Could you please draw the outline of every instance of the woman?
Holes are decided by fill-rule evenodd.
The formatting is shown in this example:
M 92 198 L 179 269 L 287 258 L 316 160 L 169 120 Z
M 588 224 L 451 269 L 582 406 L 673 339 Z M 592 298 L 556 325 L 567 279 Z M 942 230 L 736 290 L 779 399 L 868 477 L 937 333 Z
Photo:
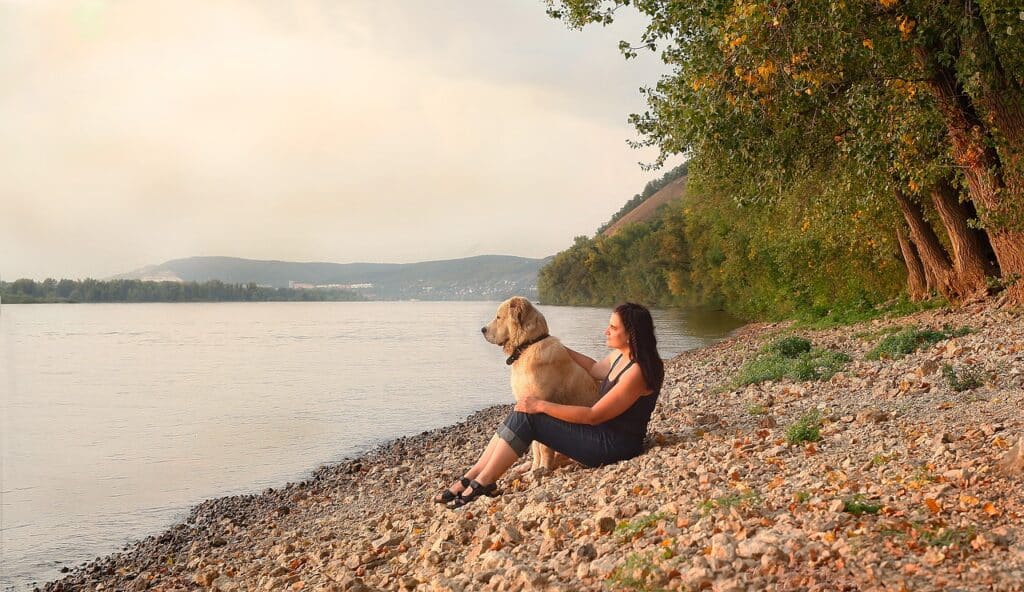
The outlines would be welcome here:
M 605 333 L 607 346 L 614 351 L 599 362 L 570 349 L 572 359 L 597 379 L 603 379 L 600 388 L 601 397 L 592 407 L 557 404 L 528 396 L 517 402 L 515 409 L 500 426 L 475 465 L 460 479 L 433 500 L 458 508 L 482 496 L 497 496 L 496 482 L 536 440 L 590 468 L 635 457 L 643 452 L 643 440 L 664 378 L 664 366 L 657 349 L 653 322 L 649 310 L 641 305 L 628 302 L 615 307 Z

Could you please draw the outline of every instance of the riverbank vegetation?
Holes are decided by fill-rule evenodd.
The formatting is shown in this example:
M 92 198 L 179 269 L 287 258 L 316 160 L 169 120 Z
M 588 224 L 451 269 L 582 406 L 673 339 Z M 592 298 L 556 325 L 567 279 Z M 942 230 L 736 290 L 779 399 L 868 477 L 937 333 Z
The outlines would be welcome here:
M 7 304 L 26 303 L 56 303 L 60 302 L 79 303 L 144 302 L 287 301 L 354 301 L 365 300 L 362 296 L 354 292 L 338 289 L 297 289 L 262 287 L 253 283 L 243 284 L 226 283 L 216 280 L 204 282 L 156 282 L 136 280 L 114 280 L 102 281 L 93 279 L 75 280 L 50 278 L 40 282 L 29 279 L 20 279 L 13 282 L 0 282 L 0 301 Z
M 1024 139 L 1024 27 L 1019 6 L 997 0 L 979 2 L 906 0 L 790 3 L 767 0 L 708 2 L 549 0 L 549 12 L 572 27 L 611 22 L 619 8 L 632 4 L 650 20 L 642 39 L 621 46 L 628 58 L 646 50 L 658 51 L 671 72 L 644 91 L 649 110 L 630 117 L 646 144 L 661 149 L 657 165 L 677 153 L 690 156 L 687 195 L 644 223 L 609 236 L 581 237 L 541 272 L 539 287 L 544 302 L 603 304 L 626 297 L 664 305 L 698 302 L 717 304 L 746 318 L 815 317 L 871 310 L 884 303 L 944 300 L 955 304 L 1003 293 L 1008 303 L 1024 304 Z

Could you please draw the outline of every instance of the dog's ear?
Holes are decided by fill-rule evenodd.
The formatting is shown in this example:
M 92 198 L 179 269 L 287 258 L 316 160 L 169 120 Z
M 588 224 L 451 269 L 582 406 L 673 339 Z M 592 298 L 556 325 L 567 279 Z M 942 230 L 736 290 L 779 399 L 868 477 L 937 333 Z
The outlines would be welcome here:
M 507 323 L 509 338 L 506 344 L 506 349 L 510 355 L 520 344 L 528 339 L 528 334 L 524 332 L 523 318 L 528 315 L 528 310 L 532 308 L 528 301 L 521 297 L 513 297 L 508 302 L 508 314 Z
M 523 322 L 525 313 L 531 306 L 527 300 L 521 297 L 515 297 L 509 300 L 509 306 L 508 311 L 510 316 L 514 318 L 516 322 L 521 323 Z
M 538 338 L 548 333 L 548 328 L 544 316 L 527 300 L 525 303 L 525 309 L 520 320 L 523 337 L 522 341 L 524 342 Z

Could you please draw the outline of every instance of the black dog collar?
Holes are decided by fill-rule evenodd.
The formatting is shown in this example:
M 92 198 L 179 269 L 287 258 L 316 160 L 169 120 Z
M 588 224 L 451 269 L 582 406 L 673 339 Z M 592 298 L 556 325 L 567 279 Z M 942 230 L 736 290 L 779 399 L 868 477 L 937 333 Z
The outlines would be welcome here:
M 507 357 L 506 364 L 508 365 L 512 365 L 528 347 L 549 337 L 548 333 L 541 336 L 535 339 L 522 344 L 515 348 L 511 356 Z

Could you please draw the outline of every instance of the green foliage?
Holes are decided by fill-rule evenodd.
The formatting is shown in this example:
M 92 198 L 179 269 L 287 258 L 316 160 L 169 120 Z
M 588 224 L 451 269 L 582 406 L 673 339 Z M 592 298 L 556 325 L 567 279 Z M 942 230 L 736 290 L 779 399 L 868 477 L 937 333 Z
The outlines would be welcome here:
M 661 215 L 649 221 L 627 225 L 611 236 L 577 237 L 572 247 L 558 254 L 538 274 L 538 289 L 541 300 L 547 303 L 575 305 L 609 305 L 624 300 L 633 300 L 656 306 L 671 306 L 685 304 L 687 300 L 671 289 L 678 282 L 687 257 L 684 237 L 681 231 L 681 220 L 678 208 L 673 210 L 666 207 Z
M 878 316 L 877 306 L 903 293 L 906 274 L 892 231 L 904 224 L 894 200 L 897 191 L 925 204 L 926 216 L 933 219 L 928 187 L 949 180 L 976 209 L 981 228 L 1024 228 L 1024 186 L 1019 156 L 1024 149 L 1019 131 L 1007 132 L 1024 102 L 1024 43 L 1018 11 L 1001 2 L 842 2 L 814 0 L 798 4 L 760 0 L 738 2 L 645 0 L 546 0 L 549 14 L 574 27 L 611 23 L 624 5 L 646 16 L 648 26 L 638 42 L 619 45 L 627 59 L 646 49 L 658 53 L 668 72 L 643 92 L 648 109 L 629 118 L 644 140 L 637 144 L 660 148 L 659 164 L 675 153 L 692 155 L 684 219 L 685 259 L 667 261 L 674 276 L 667 284 L 674 298 L 717 304 L 744 318 L 798 317 L 808 323 L 841 324 Z M 963 119 L 969 119 L 970 148 L 950 143 Z M 996 196 L 976 182 L 963 182 L 970 175 L 992 175 Z M 955 108 L 941 89 L 954 86 Z M 1005 278 L 1021 270 L 1002 269 Z
M 616 527 L 615 534 L 624 538 L 633 538 L 645 530 L 659 521 L 667 518 L 667 514 L 658 512 L 639 517 L 631 521 L 622 521 Z
M 707 515 L 714 509 L 721 509 L 726 510 L 736 507 L 742 507 L 756 505 L 760 504 L 762 500 L 760 493 L 752 489 L 741 493 L 729 494 L 706 500 L 699 505 L 702 514 Z
M 611 237 L 577 237 L 570 248 L 556 255 L 538 274 L 539 297 L 545 302 L 575 305 L 606 305 L 628 298 L 660 306 L 701 305 L 720 307 L 741 318 L 801 318 L 807 327 L 826 317 L 832 325 L 896 313 L 904 281 L 902 263 L 893 256 L 896 248 L 883 229 L 895 222 L 889 213 L 876 222 L 856 210 L 857 204 L 847 204 L 833 211 L 823 208 L 808 209 L 797 205 L 741 205 L 727 192 L 705 190 L 699 182 L 691 181 L 685 198 L 680 202 L 666 204 L 652 220 L 627 226 Z M 794 192 L 815 192 L 812 182 Z
M 626 560 L 608 576 L 607 583 L 612 590 L 633 590 L 639 592 L 655 592 L 665 590 L 656 583 L 660 580 L 660 571 L 655 562 L 654 553 L 639 553 L 635 552 L 627 556 Z
M 940 330 L 936 330 L 929 328 L 910 327 L 899 332 L 888 336 L 883 339 L 870 351 L 865 356 L 868 360 L 891 359 L 899 359 L 922 348 L 939 342 L 949 338 L 961 336 L 970 332 L 972 328 L 964 327 L 954 330 L 947 326 Z
M 920 534 L 921 541 L 930 546 L 945 547 L 956 546 L 961 547 L 966 546 L 975 536 L 976 532 L 975 527 L 971 526 L 966 528 L 955 528 L 949 527 L 932 529 L 921 529 Z
M 794 358 L 800 354 L 811 351 L 811 341 L 796 335 L 777 339 L 764 347 L 761 351 L 765 353 L 773 353 L 788 358 Z
M 839 308 L 831 310 L 825 315 L 815 317 L 804 314 L 797 314 L 797 321 L 793 327 L 804 329 L 821 330 L 867 322 L 879 318 L 896 318 L 906 316 L 917 312 L 939 308 L 949 305 L 948 301 L 938 296 L 919 302 L 912 302 L 905 295 L 901 295 L 896 298 L 887 302 L 868 308 Z
M 983 372 L 975 367 L 967 366 L 962 366 L 959 370 L 955 369 L 952 365 L 947 363 L 942 365 L 942 373 L 948 384 L 951 389 L 956 392 L 960 392 L 976 388 L 982 386 L 985 381 L 985 376 Z
M 748 414 L 756 416 L 767 415 L 767 409 L 764 405 L 758 404 L 752 404 L 747 407 Z
M 817 409 L 804 414 L 799 420 L 787 427 L 786 432 L 786 439 L 788 443 L 793 445 L 805 442 L 816 442 L 820 440 L 820 415 Z
M 670 170 L 658 179 L 648 182 L 644 189 L 641 193 L 637 194 L 631 199 L 605 223 L 595 233 L 599 235 L 627 214 L 643 203 L 650 197 L 675 180 L 686 175 L 688 171 L 689 162 L 685 162 Z
M 851 498 L 844 500 L 844 511 L 857 516 L 864 514 L 877 514 L 883 506 L 879 503 L 868 502 L 862 494 L 856 494 Z
M 30 279 L 20 279 L 12 283 L 0 283 L 0 297 L 4 303 L 109 302 L 204 302 L 227 301 L 354 301 L 365 300 L 362 296 L 354 292 L 338 289 L 298 289 L 261 287 L 253 283 L 243 284 L 231 284 L 216 280 L 204 282 L 152 282 L 137 280 L 119 280 L 101 281 L 90 279 L 78 281 L 63 279 L 59 281 L 48 279 L 42 282 L 36 282 Z
M 850 357 L 841 352 L 812 348 L 810 341 L 796 336 L 792 336 L 775 340 L 761 349 L 759 355 L 742 366 L 733 380 L 735 386 L 744 386 L 771 380 L 776 381 L 785 378 L 802 381 L 811 380 L 826 380 L 832 376 L 850 361 Z

